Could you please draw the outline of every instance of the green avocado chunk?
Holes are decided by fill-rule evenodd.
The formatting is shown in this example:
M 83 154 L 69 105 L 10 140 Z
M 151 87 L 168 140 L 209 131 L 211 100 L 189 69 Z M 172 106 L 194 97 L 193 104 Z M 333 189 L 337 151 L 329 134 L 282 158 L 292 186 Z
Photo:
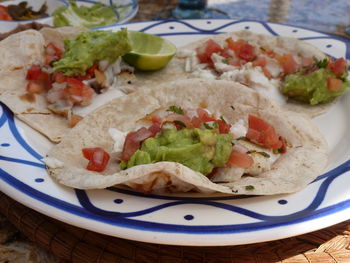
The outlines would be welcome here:
M 326 70 L 325 68 L 321 68 L 309 74 L 305 74 L 297 73 L 289 75 L 286 78 L 284 84 L 282 88 L 282 93 L 287 96 L 298 101 L 305 102 L 314 105 L 322 103 L 327 103 L 344 94 L 347 88 L 350 87 L 350 82 L 346 78 L 347 74 L 342 75 L 342 85 L 339 91 L 332 91 L 327 88 L 327 78 L 336 78 L 336 75 L 331 72 Z
M 195 128 L 196 129 L 184 129 L 178 130 L 174 128 L 172 129 L 163 129 L 156 137 L 146 139 L 139 150 L 134 153 L 128 162 L 121 162 L 120 167 L 124 169 L 137 165 L 153 163 L 164 161 L 178 162 L 192 169 L 205 175 L 210 174 L 215 167 L 221 167 L 226 164 L 231 153 L 232 147 L 231 143 L 232 139 L 230 134 L 219 134 L 207 129 L 203 130 Z
M 78 6 L 76 2 L 70 1 L 68 6 L 64 6 L 60 7 L 53 12 L 53 23 L 55 27 L 72 26 L 83 27 L 90 28 L 103 26 L 113 24 L 119 22 L 115 12 L 109 7 L 105 6 L 100 3 L 95 4 L 89 7 L 87 6 Z
M 61 59 L 53 63 L 54 70 L 62 72 L 64 75 L 69 76 L 85 75 L 87 69 L 94 65 L 95 62 L 102 60 L 108 60 L 110 64 L 115 62 L 117 58 L 125 54 L 132 49 L 127 36 L 127 29 L 116 32 L 106 31 L 89 31 L 81 33 L 75 38 L 64 40 L 65 51 L 63 54 Z

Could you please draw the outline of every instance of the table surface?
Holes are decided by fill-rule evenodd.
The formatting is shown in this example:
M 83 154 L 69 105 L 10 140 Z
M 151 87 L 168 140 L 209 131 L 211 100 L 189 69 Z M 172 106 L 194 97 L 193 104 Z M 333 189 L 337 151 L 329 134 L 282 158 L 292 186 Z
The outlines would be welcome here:
M 291 24 L 325 32 L 327 33 L 345 36 L 345 30 L 350 24 L 350 0 L 244 0 L 208 0 L 208 7 L 223 10 L 233 19 L 249 19 Z M 4 216 L 0 214 L 0 262 L 34 262 L 49 263 L 62 262 L 56 256 L 32 243 L 13 226 Z M 154 20 L 162 11 L 165 15 L 169 14 L 171 9 L 176 6 L 177 0 L 139 0 L 139 12 L 131 21 L 137 21 Z M 331 239 L 337 240 L 340 239 L 344 241 L 341 246 L 333 248 L 333 253 L 350 247 L 349 234 L 346 230 L 349 229 L 350 221 L 344 224 L 344 232 L 337 233 Z M 331 253 L 326 251 L 331 257 L 322 262 L 350 262 L 350 256 L 342 259 L 334 258 Z M 283 262 L 281 261 L 268 261 L 271 262 Z M 303 250 L 300 254 L 306 253 Z M 319 262 L 321 261 L 309 261 L 312 262 Z M 298 261 L 289 261 L 292 262 L 300 262 Z

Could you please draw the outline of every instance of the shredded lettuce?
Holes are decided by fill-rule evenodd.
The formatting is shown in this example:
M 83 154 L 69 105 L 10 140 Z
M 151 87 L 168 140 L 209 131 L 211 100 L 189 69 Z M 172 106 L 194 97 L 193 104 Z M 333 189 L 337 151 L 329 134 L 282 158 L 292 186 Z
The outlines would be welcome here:
M 55 27 L 70 26 L 74 26 L 81 27 L 90 28 L 108 25 L 113 24 L 119 22 L 116 13 L 110 8 L 99 3 L 95 4 L 90 7 L 84 6 L 78 6 L 77 3 L 71 1 L 68 6 L 64 6 L 57 9 L 53 12 L 53 22 Z

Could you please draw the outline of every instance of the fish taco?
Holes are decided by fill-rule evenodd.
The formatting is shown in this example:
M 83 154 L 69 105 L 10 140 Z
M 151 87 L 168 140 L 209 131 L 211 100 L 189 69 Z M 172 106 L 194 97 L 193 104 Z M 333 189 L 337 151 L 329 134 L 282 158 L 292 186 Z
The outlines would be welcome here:
M 327 164 L 328 153 L 327 144 L 315 125 L 306 116 L 296 113 L 284 111 L 264 97 L 240 84 L 222 80 L 205 80 L 191 79 L 161 84 L 156 87 L 147 88 L 113 100 L 87 116 L 72 129 L 48 154 L 43 160 L 46 164 L 50 175 L 61 184 L 80 189 L 96 189 L 114 186 L 127 187 L 146 193 L 181 192 L 195 191 L 204 193 L 247 194 L 266 195 L 296 192 L 314 180 L 323 170 Z
M 122 61 L 121 56 L 131 50 L 126 30 L 121 30 L 117 32 L 105 31 L 89 31 L 85 29 L 70 27 L 56 29 L 47 27 L 39 31 L 27 30 L 10 36 L 0 42 L 0 89 L 1 101 L 9 107 L 19 119 L 46 136 L 53 142 L 59 142 L 68 128 L 74 126 L 85 115 L 90 111 L 114 96 L 125 95 L 135 79 L 133 68 Z
M 160 82 L 173 79 L 186 78 L 222 79 L 240 83 L 255 90 L 261 94 L 273 100 L 282 107 L 294 111 L 305 113 L 312 117 L 321 114 L 331 105 L 333 100 L 345 93 L 350 85 L 348 78 L 348 62 L 343 58 L 333 58 L 329 57 L 313 45 L 295 38 L 257 34 L 247 30 L 243 31 L 221 34 L 205 38 L 179 48 L 176 56 L 165 69 L 159 72 L 140 75 L 148 82 Z

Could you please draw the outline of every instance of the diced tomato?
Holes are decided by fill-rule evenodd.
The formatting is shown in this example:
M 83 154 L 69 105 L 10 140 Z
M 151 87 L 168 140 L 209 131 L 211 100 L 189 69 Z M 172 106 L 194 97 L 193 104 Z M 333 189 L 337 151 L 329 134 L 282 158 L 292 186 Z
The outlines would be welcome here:
M 75 114 L 72 114 L 71 119 L 70 117 L 69 125 L 70 127 L 74 127 L 77 123 L 83 119 L 83 117 L 79 115 Z
M 34 65 L 34 64 L 27 70 L 26 80 L 38 80 L 42 81 L 45 80 L 49 80 L 49 74 L 41 70 L 41 67 L 38 65 Z
M 253 160 L 251 156 L 246 153 L 240 151 L 235 149 L 233 149 L 226 165 L 229 167 L 236 166 L 242 168 L 250 168 L 253 164 Z
M 151 127 L 147 128 L 143 127 L 136 131 L 128 133 L 125 140 L 123 148 L 123 151 L 121 155 L 121 160 L 126 161 L 128 161 L 135 152 L 140 148 L 142 141 L 155 136 L 157 133 L 161 131 L 161 128 L 159 124 L 153 124 Z
M 197 114 L 199 118 L 202 122 L 208 122 L 215 121 L 215 118 L 211 117 L 208 112 L 204 109 L 202 108 L 198 108 L 197 110 Z
M 46 52 L 45 57 L 45 64 L 49 65 L 51 62 L 57 60 L 61 59 L 61 58 L 63 51 L 54 44 L 55 43 L 49 42 L 45 49 Z
M 209 39 L 211 40 L 207 40 L 203 45 L 196 49 L 197 56 L 199 60 L 201 63 L 212 64 L 212 62 L 211 57 L 213 53 L 217 53 L 221 54 L 226 53 L 221 47 L 220 45 L 213 40 Z
M 98 68 L 97 64 L 94 64 L 93 66 L 88 69 L 87 70 L 85 75 L 81 76 L 76 76 L 75 78 L 79 80 L 86 80 L 91 79 L 95 77 L 95 71 L 99 69 Z M 104 81 L 99 81 L 99 83 L 101 83 Z
M 294 73 L 298 70 L 299 66 L 299 65 L 295 59 L 293 54 L 283 54 L 282 56 L 278 56 L 278 60 L 282 66 L 285 73 L 289 74 Z
M 86 168 L 88 170 L 99 172 L 100 172 L 104 171 L 107 165 L 110 158 L 109 154 L 101 148 L 99 147 L 95 147 L 97 148 L 84 148 L 83 147 L 82 152 L 85 158 L 89 160 L 89 162 Z
M 327 88 L 329 91 L 336 92 L 340 91 L 342 86 L 342 81 L 341 79 L 333 78 L 329 77 L 328 79 L 327 77 Z
M 157 123 L 154 123 L 153 125 L 148 128 L 148 129 L 151 133 L 151 137 L 153 137 L 158 133 L 161 131 L 161 125 Z
M 63 74 L 63 73 L 57 71 L 53 72 L 52 77 L 52 81 L 54 82 L 61 83 L 66 82 L 67 77 Z
M 226 134 L 230 132 L 231 126 L 231 125 L 220 119 L 215 121 L 218 123 L 219 129 L 219 133 L 224 134 Z
M 241 66 L 245 64 L 247 62 L 236 57 L 232 58 L 234 57 L 231 57 L 227 59 L 228 64 L 234 66 Z
M 239 58 L 244 60 L 247 61 L 253 61 L 256 56 L 255 48 L 251 45 L 245 41 L 240 39 L 236 41 L 232 40 L 232 38 L 228 38 L 227 40 L 226 38 L 227 47 L 235 52 L 235 53 Z
M 191 122 L 193 127 L 196 128 L 200 128 L 202 124 L 203 123 L 199 117 L 195 116 L 193 118 L 192 116 Z
M 34 94 L 38 94 L 44 91 L 45 89 L 45 88 L 42 81 L 36 80 L 29 80 L 26 88 L 28 93 Z
M 344 58 L 340 58 L 335 61 L 329 62 L 328 67 L 334 74 L 338 76 L 343 74 L 343 73 L 347 71 L 347 63 L 345 59 Z
M 0 20 L 13 20 L 13 19 L 8 13 L 7 7 L 2 5 L 0 5 Z
M 83 105 L 86 105 L 90 103 L 92 99 L 94 93 L 93 89 L 86 85 L 81 81 L 74 78 L 67 77 L 67 87 L 65 90 L 66 96 L 67 94 L 67 99 L 75 103 L 79 103 Z
M 249 139 L 253 142 L 258 144 L 269 149 L 278 149 L 282 147 L 282 143 L 273 126 L 270 125 L 270 124 L 263 120 L 253 115 L 249 115 L 248 120 L 248 130 L 246 136 Z
M 259 57 L 253 61 L 253 66 L 257 66 L 264 67 L 266 66 L 267 62 L 265 57 Z

